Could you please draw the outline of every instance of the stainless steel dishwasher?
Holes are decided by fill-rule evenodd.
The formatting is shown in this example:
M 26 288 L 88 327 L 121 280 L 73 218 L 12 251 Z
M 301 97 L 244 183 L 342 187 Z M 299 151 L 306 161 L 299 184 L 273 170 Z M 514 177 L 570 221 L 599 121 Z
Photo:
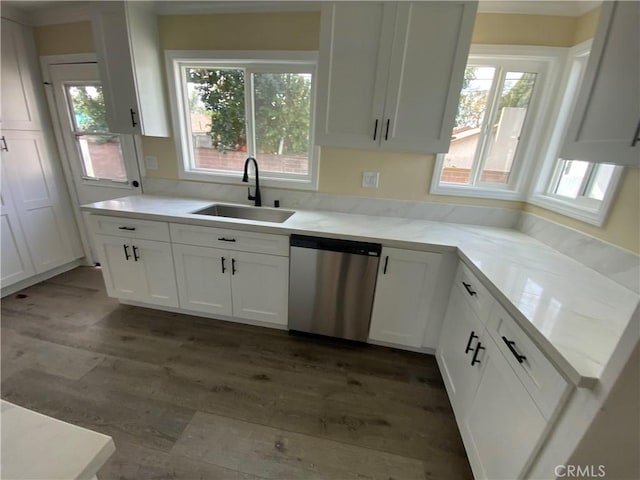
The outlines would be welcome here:
M 289 329 L 293 331 L 307 332 L 353 340 L 365 341 L 368 337 L 381 245 L 377 244 L 296 235 L 292 235 L 290 240 L 289 321 Z

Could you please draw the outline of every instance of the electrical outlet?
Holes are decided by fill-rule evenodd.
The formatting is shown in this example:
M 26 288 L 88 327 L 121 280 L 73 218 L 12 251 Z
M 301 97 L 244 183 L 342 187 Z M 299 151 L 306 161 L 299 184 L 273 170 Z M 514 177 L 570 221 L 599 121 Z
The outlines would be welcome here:
M 157 157 L 149 155 L 144 157 L 145 167 L 148 170 L 157 170 L 158 168 L 158 164 Z
M 378 188 L 379 176 L 379 172 L 362 172 L 362 188 Z

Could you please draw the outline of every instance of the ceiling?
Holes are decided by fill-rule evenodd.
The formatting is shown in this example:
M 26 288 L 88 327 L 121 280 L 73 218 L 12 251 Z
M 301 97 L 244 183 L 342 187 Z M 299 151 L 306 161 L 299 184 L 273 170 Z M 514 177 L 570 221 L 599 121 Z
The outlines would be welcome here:
M 245 12 L 278 11 L 319 11 L 322 1 L 276 1 L 234 0 L 211 1 L 199 0 L 155 0 L 158 13 L 162 15 Z M 89 19 L 89 12 L 92 1 L 74 0 L 2 0 L 4 17 L 7 7 L 20 15 L 22 20 L 33 25 L 64 23 Z M 585 0 L 562 1 L 542 0 L 535 1 L 523 0 L 479 0 L 479 12 L 492 13 L 508 13 L 571 16 L 580 16 L 599 5 L 601 1 Z

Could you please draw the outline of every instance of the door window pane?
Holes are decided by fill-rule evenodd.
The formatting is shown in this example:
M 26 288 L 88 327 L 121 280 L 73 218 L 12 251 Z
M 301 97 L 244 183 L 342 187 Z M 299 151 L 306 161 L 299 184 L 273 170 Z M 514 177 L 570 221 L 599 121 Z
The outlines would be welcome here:
M 479 182 L 488 183 L 507 184 L 525 120 L 537 76 L 535 73 L 510 71 L 506 73 L 494 122 L 489 133 L 487 153 L 482 173 Z
M 463 87 L 461 92 L 456 120 L 449 151 L 446 155 L 440 181 L 459 184 L 470 184 L 472 169 L 481 136 L 481 132 L 485 114 L 496 71 L 495 67 L 468 66 L 465 71 Z
M 122 182 L 128 181 L 119 134 L 109 133 L 102 87 L 98 82 L 90 84 L 67 84 L 65 87 L 67 99 L 71 113 L 71 121 L 81 162 L 84 177 L 97 180 L 101 179 Z
M 311 74 L 305 73 L 254 73 L 253 78 L 254 108 L 254 119 L 256 154 L 264 171 L 290 174 L 307 175 L 309 160 L 309 141 L 311 106 Z
M 185 68 L 185 72 L 189 111 L 189 124 L 192 141 L 194 168 L 235 172 L 242 172 L 247 155 L 247 140 L 245 112 L 245 75 L 242 69 L 225 69 Z

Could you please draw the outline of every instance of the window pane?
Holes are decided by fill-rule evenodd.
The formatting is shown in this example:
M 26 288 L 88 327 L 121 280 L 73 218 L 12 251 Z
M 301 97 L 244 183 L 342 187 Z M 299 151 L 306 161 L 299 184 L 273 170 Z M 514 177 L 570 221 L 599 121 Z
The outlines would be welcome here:
M 555 194 L 575 199 L 580 193 L 584 178 L 589 168 L 590 164 L 589 162 L 564 160 L 561 165 L 561 171 L 557 185 L 554 192 Z
M 615 165 L 607 164 L 599 164 L 594 167 L 585 195 L 586 197 L 602 201 L 609 186 L 613 174 L 615 170 Z
M 124 163 L 119 135 L 96 135 L 91 134 L 76 136 L 81 156 L 83 171 L 86 177 L 119 181 L 127 181 L 127 175 Z
M 242 172 L 247 155 L 247 143 L 245 113 L 245 81 L 243 69 L 219 69 L 185 68 L 185 76 L 189 107 L 189 125 L 192 137 L 194 166 L 197 169 L 211 169 L 235 172 Z
M 311 98 L 311 73 L 258 73 L 253 75 L 256 153 L 262 171 L 281 173 L 307 175 L 309 160 L 309 141 Z
M 537 74 L 524 72 L 507 72 L 500 96 L 497 113 L 495 117 L 496 121 L 492 126 L 490 134 L 486 158 L 480 180 L 483 183 L 491 183 L 504 184 L 508 183 L 511 170 L 534 87 Z
M 482 125 L 487 107 L 487 103 L 495 75 L 495 68 L 489 67 L 468 66 L 465 70 L 463 87 L 461 92 L 455 125 L 452 134 L 452 139 L 449 152 L 446 154 L 440 181 L 450 183 L 465 184 L 469 183 L 474 160 L 479 142 Z
M 102 88 L 100 84 L 85 85 L 66 85 L 66 91 L 72 113 L 73 131 L 94 132 L 109 132 L 106 119 L 106 112 Z

